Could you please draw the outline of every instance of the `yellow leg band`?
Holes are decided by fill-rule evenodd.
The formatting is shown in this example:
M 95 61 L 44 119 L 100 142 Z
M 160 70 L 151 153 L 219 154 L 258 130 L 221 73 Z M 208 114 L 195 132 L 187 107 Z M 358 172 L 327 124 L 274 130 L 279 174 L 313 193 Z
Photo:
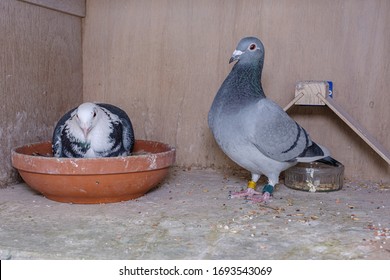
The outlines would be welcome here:
M 252 189 L 256 189 L 256 182 L 255 182 L 251 180 L 248 182 L 248 183 L 247 187 Z

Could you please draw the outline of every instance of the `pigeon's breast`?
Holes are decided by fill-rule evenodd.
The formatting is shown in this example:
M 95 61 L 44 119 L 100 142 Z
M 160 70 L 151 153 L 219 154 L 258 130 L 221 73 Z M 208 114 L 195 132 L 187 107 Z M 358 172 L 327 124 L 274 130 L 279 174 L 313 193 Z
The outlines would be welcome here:
M 87 150 L 84 156 L 86 158 L 94 158 L 99 157 L 99 155 L 95 153 L 95 151 L 91 148 Z
M 234 154 L 238 146 L 246 142 L 245 129 L 242 125 L 241 118 L 241 114 L 238 112 L 233 113 L 233 112 L 228 113 L 225 111 L 220 111 L 213 115 L 211 122 L 210 127 L 213 133 L 215 139 L 218 144 L 223 151 L 228 154 Z
M 214 112 L 211 125 L 210 126 L 216 141 L 225 154 L 232 160 L 242 167 L 257 175 L 259 173 L 267 175 L 267 176 L 286 169 L 295 164 L 294 163 L 277 161 L 270 158 L 265 155 L 256 147 L 254 139 L 256 134 L 262 128 L 253 120 L 259 114 L 256 103 L 237 110 L 233 107 L 229 108 L 232 110 L 221 109 Z
M 252 173 L 259 174 L 259 173 L 263 174 L 267 176 L 271 176 L 274 174 L 278 174 L 282 171 L 290 167 L 296 163 L 290 162 L 282 162 L 274 160 L 268 157 L 261 152 L 257 148 L 250 139 L 241 133 L 228 133 L 225 131 L 221 131 L 215 138 L 218 144 L 225 154 L 232 160 L 240 166 Z
M 106 126 L 100 125 L 96 127 L 89 133 L 89 134 L 88 138 L 90 143 L 90 150 L 92 150 L 87 152 L 88 153 L 101 153 L 105 151 L 109 151 L 113 148 L 113 144 L 115 141 L 109 137 L 112 131 L 112 127 L 110 126 Z

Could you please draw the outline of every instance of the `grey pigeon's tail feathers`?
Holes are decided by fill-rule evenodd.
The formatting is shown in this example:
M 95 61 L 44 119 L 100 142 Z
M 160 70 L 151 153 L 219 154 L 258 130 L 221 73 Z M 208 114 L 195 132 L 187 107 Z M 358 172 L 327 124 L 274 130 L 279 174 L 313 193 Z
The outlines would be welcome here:
M 309 157 L 324 156 L 327 151 L 328 150 L 325 150 L 317 144 L 314 142 L 312 142 L 312 145 L 311 145 L 300 154 L 299 157 Z
M 326 157 L 318 160 L 315 162 L 320 162 L 325 164 L 337 167 L 343 165 L 340 162 L 333 158 L 329 156 Z
M 313 142 L 311 146 L 302 153 L 297 159 L 298 162 L 312 162 L 314 161 L 323 163 L 329 165 L 339 167 L 337 166 L 341 166 L 341 163 L 335 159 L 330 156 L 330 153 L 328 149 L 324 147 Z
M 330 156 L 330 153 L 328 149 L 322 146 L 317 144 L 314 142 L 311 143 L 313 144 L 306 148 L 297 158 L 297 162 L 310 162 L 317 161 Z

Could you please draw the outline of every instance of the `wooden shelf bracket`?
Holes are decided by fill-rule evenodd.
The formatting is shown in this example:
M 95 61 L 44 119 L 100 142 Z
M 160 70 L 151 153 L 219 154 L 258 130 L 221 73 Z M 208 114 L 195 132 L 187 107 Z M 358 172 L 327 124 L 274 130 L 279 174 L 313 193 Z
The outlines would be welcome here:
M 347 112 L 332 99 L 332 86 L 331 82 L 323 81 L 302 81 L 297 83 L 295 93 L 295 98 L 283 109 L 286 111 L 294 105 L 327 106 L 340 118 L 357 134 L 377 153 L 390 165 L 390 152 L 380 143 L 359 123 Z

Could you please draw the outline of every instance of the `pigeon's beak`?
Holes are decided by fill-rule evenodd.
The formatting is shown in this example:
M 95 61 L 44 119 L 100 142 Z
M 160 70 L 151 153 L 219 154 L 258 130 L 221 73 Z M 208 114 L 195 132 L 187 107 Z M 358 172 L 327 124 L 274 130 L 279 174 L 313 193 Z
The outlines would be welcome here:
M 229 61 L 229 64 L 233 62 L 234 61 L 240 60 L 239 59 L 239 58 L 242 54 L 243 52 L 239 50 L 235 50 L 232 55 Z
M 91 126 L 87 126 L 88 125 L 84 126 L 81 126 L 82 131 L 85 138 L 86 140 L 88 136 L 88 135 L 91 130 Z
M 83 134 L 85 138 L 86 140 L 87 138 L 87 136 L 89 132 L 89 129 L 87 128 L 82 128 Z

